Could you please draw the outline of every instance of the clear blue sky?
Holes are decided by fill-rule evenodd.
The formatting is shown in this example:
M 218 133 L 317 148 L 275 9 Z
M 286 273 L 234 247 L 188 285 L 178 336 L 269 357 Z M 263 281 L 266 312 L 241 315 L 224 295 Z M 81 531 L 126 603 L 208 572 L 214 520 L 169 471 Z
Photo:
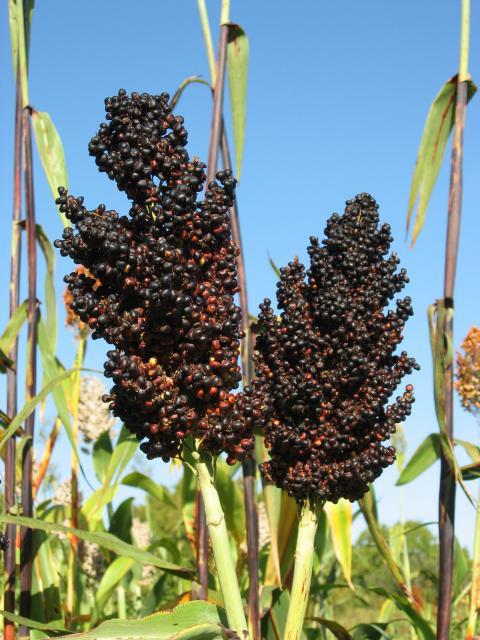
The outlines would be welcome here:
M 380 0 L 332 2 L 260 2 L 232 0 L 231 17 L 245 28 L 250 40 L 247 131 L 243 174 L 238 196 L 246 255 L 251 310 L 255 311 L 263 296 L 274 297 L 275 277 L 268 263 L 268 253 L 282 266 L 296 254 L 305 259 L 309 235 L 322 235 L 326 219 L 334 211 L 342 211 L 345 200 L 362 191 L 368 191 L 379 201 L 382 218 L 392 224 L 396 249 L 411 277 L 408 294 L 413 298 L 415 315 L 407 327 L 405 345 L 423 367 L 413 378 L 417 399 L 412 416 L 405 425 L 409 455 L 436 426 L 433 404 L 426 307 L 442 293 L 444 249 L 448 184 L 448 161 L 444 166 L 429 209 L 426 227 L 413 252 L 404 241 L 406 208 L 410 181 L 423 124 L 431 101 L 443 83 L 457 70 L 460 0 L 408 0 L 393 3 Z M 49 112 L 62 138 L 68 166 L 70 189 L 76 195 L 83 194 L 91 209 L 100 202 L 126 213 L 129 203 L 96 168 L 86 149 L 103 116 L 103 99 L 123 87 L 129 91 L 172 92 L 187 75 L 209 74 L 195 0 L 162 1 L 88 0 L 78 3 L 55 0 L 36 0 L 31 39 L 30 100 L 35 109 Z M 477 280 L 480 149 L 479 97 L 469 107 L 465 137 L 464 210 L 457 284 L 456 347 L 472 323 L 480 324 L 480 303 Z M 4 215 L 0 267 L 5 302 L 0 311 L 1 326 L 5 325 L 9 266 L 14 88 L 8 28 L 7 2 L 0 6 L 0 139 L 1 209 Z M 184 115 L 190 135 L 190 152 L 206 159 L 211 103 L 206 87 L 192 86 L 176 110 Z M 405 490 L 406 516 L 427 521 L 437 520 L 438 466 Z M 52 240 L 62 229 L 38 160 L 35 179 L 38 218 Z M 377 484 L 382 520 L 393 523 L 399 517 L 399 490 L 393 487 L 398 473 L 391 467 Z M 458 500 L 458 534 L 463 543 L 471 545 L 474 512 L 461 495 Z M 479 79 L 479 3 L 473 3 L 470 73 Z M 456 405 L 456 431 L 459 437 L 478 441 L 477 423 Z M 90 346 L 86 365 L 101 369 L 106 345 L 98 341 Z M 72 359 L 71 338 L 62 330 L 58 352 L 67 365 Z M 61 276 L 72 268 L 69 261 L 58 258 L 58 292 L 62 289 Z M 147 467 L 159 480 L 169 479 L 166 467 L 159 463 Z M 208 2 L 212 20 L 217 21 L 219 0 Z

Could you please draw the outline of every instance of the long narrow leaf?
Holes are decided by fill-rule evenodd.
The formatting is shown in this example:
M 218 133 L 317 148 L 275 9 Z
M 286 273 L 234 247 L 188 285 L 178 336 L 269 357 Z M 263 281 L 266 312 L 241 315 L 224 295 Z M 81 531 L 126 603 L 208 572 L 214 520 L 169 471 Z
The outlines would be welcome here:
M 53 246 L 41 225 L 37 224 L 36 229 L 37 239 L 45 259 L 46 265 L 45 288 L 45 322 L 47 331 L 47 335 L 50 343 L 52 352 L 56 353 L 57 329 L 57 309 L 55 287 L 54 280 L 56 256 Z
M 4 332 L 0 337 L 0 350 L 6 354 L 11 350 L 16 339 L 21 329 L 27 318 L 28 301 L 24 301 L 21 305 L 19 305 L 10 319 Z
M 212 90 L 211 84 L 206 80 L 200 76 L 196 75 L 188 77 L 184 79 L 175 92 L 173 96 L 170 101 L 170 106 L 173 110 L 176 107 L 179 101 L 182 96 L 184 91 L 189 85 L 194 84 L 199 84 L 204 85 L 208 87 Z
M 236 171 L 236 176 L 240 181 L 242 168 L 246 121 L 247 89 L 248 61 L 249 57 L 249 45 L 247 36 L 243 29 L 237 24 L 230 23 L 228 26 L 227 65 L 229 84 L 232 121 Z
M 160 612 L 138 620 L 107 620 L 94 629 L 85 633 L 75 634 L 75 638 L 82 640 L 218 640 L 225 638 L 216 606 L 207 602 L 193 601 L 178 606 L 170 611 Z M 61 638 L 67 639 L 71 636 L 62 636 Z
M 128 557 L 141 564 L 146 564 L 155 566 L 167 572 L 180 577 L 189 577 L 193 574 L 190 569 L 162 560 L 153 554 L 139 549 L 133 545 L 126 543 L 110 533 L 95 531 L 88 531 L 64 526 L 60 524 L 28 517 L 13 516 L 6 514 L 0 514 L 0 522 L 13 524 L 33 529 L 41 530 L 51 534 L 62 535 L 73 535 L 80 539 L 96 544 L 101 547 L 110 550 L 118 555 Z
M 410 192 L 407 216 L 407 232 L 410 226 L 412 214 L 418 199 L 418 204 L 411 241 L 413 246 L 423 226 L 430 198 L 439 173 L 450 133 L 453 127 L 457 84 L 457 77 L 455 76 L 444 84 L 431 105 L 424 128 L 418 153 L 413 177 Z M 476 85 L 470 80 L 468 90 L 468 99 L 469 101 L 476 91 Z
M 413 481 L 415 479 L 439 459 L 441 450 L 440 435 L 437 433 L 432 433 L 427 436 L 414 453 L 397 480 L 397 485 L 403 485 Z
M 29 415 L 34 411 L 38 404 L 44 400 L 50 393 L 55 390 L 56 386 L 64 380 L 72 375 L 73 370 L 68 370 L 51 380 L 43 388 L 38 394 L 26 402 L 22 408 L 15 417 L 9 424 L 8 428 L 4 431 L 1 439 L 0 440 L 0 451 L 8 440 L 17 430 Z
M 120 556 L 115 559 L 108 567 L 103 576 L 96 594 L 97 608 L 101 610 L 110 596 L 111 596 L 117 586 L 130 570 L 134 563 L 133 559 Z
M 68 180 L 63 145 L 60 137 L 48 113 L 36 111 L 32 109 L 32 118 L 35 137 L 39 154 L 54 200 L 58 197 L 58 187 L 68 187 Z M 64 227 L 69 224 L 63 213 L 57 208 Z
M 139 472 L 133 472 L 122 478 L 121 484 L 124 485 L 134 487 L 137 489 L 141 489 L 162 503 L 166 503 L 170 506 L 176 508 L 176 505 L 170 496 L 167 489 L 157 483 L 149 477 Z
M 341 566 L 345 578 L 349 585 L 353 587 L 351 580 L 352 548 L 352 537 L 351 533 L 352 521 L 352 506 L 350 502 L 344 499 L 340 499 L 336 504 L 330 503 L 326 503 L 324 507 L 330 528 L 330 533 L 335 554 Z

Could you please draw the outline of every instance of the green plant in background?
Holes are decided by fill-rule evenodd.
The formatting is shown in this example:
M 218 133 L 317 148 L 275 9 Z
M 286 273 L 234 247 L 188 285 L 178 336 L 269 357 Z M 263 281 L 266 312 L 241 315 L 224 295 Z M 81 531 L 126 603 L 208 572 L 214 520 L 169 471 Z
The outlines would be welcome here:
M 217 61 L 204 0 L 197 0 L 210 68 L 210 83 L 194 75 L 184 80 L 172 97 L 120 93 L 106 103 L 110 119 L 93 138 L 89 148 L 98 165 L 130 199 L 130 218 L 122 218 L 101 206 L 89 211 L 63 188 L 56 203 L 66 232 L 56 246 L 83 266 L 67 277 L 66 308 L 77 355 L 69 369 L 56 357 L 57 307 L 54 285 L 55 251 L 34 216 L 29 122 L 52 193 L 67 182 L 62 145 L 50 117 L 29 105 L 27 63 L 32 3 L 11 0 L 10 16 L 17 95 L 11 318 L 0 340 L 2 371 L 8 374 L 7 412 L 1 415 L 0 445 L 6 452 L 5 514 L 0 516 L 10 540 L 5 559 L 4 608 L 5 637 L 68 637 L 73 631 L 85 638 L 335 638 L 352 640 L 407 637 L 433 640 L 436 617 L 441 638 L 451 613 L 450 638 L 474 638 L 478 605 L 479 522 L 472 560 L 442 525 L 438 542 L 425 524 L 403 520 L 389 528 L 381 525 L 372 482 L 394 459 L 394 449 L 382 444 L 410 412 L 412 386 L 388 406 L 388 400 L 402 379 L 417 364 L 403 352 L 394 354 L 411 311 L 409 298 L 398 301 L 395 311 L 382 311 L 407 281 L 405 270 L 397 271 L 397 257 L 385 257 L 391 240 L 388 225 L 379 226 L 375 201 L 363 193 L 347 204 L 345 215 L 330 217 L 323 246 L 312 237 L 308 272 L 297 260 L 278 271 L 278 316 L 266 300 L 257 319 L 248 313 L 246 280 L 234 179 L 241 174 L 245 134 L 248 40 L 243 28 L 230 22 L 230 2 L 222 1 Z M 413 240 L 418 236 L 451 129 L 457 156 L 453 167 L 451 220 L 458 219 L 462 110 L 476 90 L 467 72 L 469 2 L 464 0 L 460 75 L 447 83 L 433 103 L 424 132 L 412 186 L 408 218 L 419 195 Z M 471 457 L 471 464 L 460 468 L 447 438 L 445 405 L 452 364 L 451 313 L 448 295 L 430 311 L 437 411 L 442 433 L 432 433 L 405 465 L 396 439 L 399 485 L 410 482 L 443 455 L 451 477 L 463 484 L 478 477 L 480 450 L 470 442 L 456 441 Z M 202 83 L 212 90 L 211 141 L 207 166 L 186 154 L 184 119 L 171 113 L 192 83 Z M 37 340 L 43 379 L 38 392 L 32 379 L 24 407 L 16 410 L 16 338 L 28 321 L 31 373 Z M 108 393 L 99 379 L 81 371 L 89 338 L 103 337 L 113 345 L 105 371 L 115 386 Z M 159 485 L 134 463 L 139 441 L 146 456 L 182 464 L 182 477 L 172 489 Z M 51 397 L 56 415 L 37 463 L 33 456 L 35 410 Z M 57 438 L 64 428 L 71 448 L 72 476 L 51 481 Z M 25 227 L 29 245 L 29 300 L 19 301 L 21 236 Z M 224 82 L 228 72 L 235 166 L 233 171 L 223 114 Z M 84 496 L 77 490 L 83 455 L 91 456 L 96 480 Z M 475 398 L 475 376 L 468 378 L 460 365 L 457 386 L 463 397 Z M 37 243 L 47 264 L 43 291 L 35 292 Z M 115 500 L 121 486 L 143 491 L 145 501 Z M 363 516 L 368 529 L 352 544 L 352 521 Z M 22 147 L 27 225 L 21 225 Z M 445 595 L 451 577 L 451 606 L 437 605 L 437 588 Z M 15 496 L 15 468 L 21 471 L 23 490 L 20 506 Z M 436 569 L 439 547 L 451 569 L 447 576 Z M 22 530 L 21 557 L 15 557 L 16 528 Z M 20 598 L 15 567 L 20 559 Z M 473 362 L 470 345 L 462 363 Z M 206 199 L 196 199 L 206 182 Z M 220 152 L 222 169 L 214 182 Z M 456 551 L 449 558 L 446 540 Z M 240 313 L 233 296 L 239 291 Z

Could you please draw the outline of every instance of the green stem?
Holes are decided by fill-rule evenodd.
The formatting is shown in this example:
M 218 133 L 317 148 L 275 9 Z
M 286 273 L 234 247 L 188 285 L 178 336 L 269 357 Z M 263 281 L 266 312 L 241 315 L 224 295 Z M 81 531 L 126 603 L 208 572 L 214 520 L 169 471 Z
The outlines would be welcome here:
M 212 460 L 205 455 L 195 452 L 196 468 L 199 486 L 204 502 L 206 519 L 216 565 L 217 573 L 222 593 L 229 626 L 243 638 L 248 637 L 247 624 L 234 564 L 231 554 L 229 538 L 222 509 L 217 491 L 214 485 L 213 477 Z
M 228 24 L 230 20 L 230 0 L 222 0 L 221 10 L 220 25 Z
M 117 595 L 118 617 L 121 619 L 127 619 L 126 606 L 126 596 L 125 589 L 122 584 L 117 587 Z
M 16 4 L 17 10 L 18 42 L 18 49 L 19 63 L 17 73 L 20 73 L 21 84 L 22 88 L 22 108 L 23 108 L 29 105 L 28 85 L 28 54 L 27 50 L 25 29 L 23 0 L 19 0 Z
M 470 25 L 470 0 L 462 0 L 461 25 L 460 57 L 459 70 L 459 81 L 461 82 L 469 80 L 468 66 L 469 58 Z
M 216 66 L 214 50 L 210 26 L 208 14 L 205 0 L 197 0 L 198 7 L 205 44 L 209 67 L 211 83 L 212 87 L 215 87 L 216 77 Z
M 318 523 L 316 510 L 307 502 L 302 508 L 298 531 L 293 580 L 285 630 L 284 640 L 297 640 L 301 638 L 309 596 L 311 582 L 314 550 L 314 541 Z
M 470 604 L 467 631 L 467 640 L 471 640 L 474 638 L 477 618 L 477 610 L 480 600 L 480 496 L 477 504 L 475 530 L 474 543 L 474 549 L 472 567 L 472 579 L 470 595 Z

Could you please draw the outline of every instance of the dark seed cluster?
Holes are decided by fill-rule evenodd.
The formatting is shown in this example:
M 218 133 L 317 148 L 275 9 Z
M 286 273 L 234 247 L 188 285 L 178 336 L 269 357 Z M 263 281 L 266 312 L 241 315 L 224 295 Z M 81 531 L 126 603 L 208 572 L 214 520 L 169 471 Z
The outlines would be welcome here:
M 230 464 L 241 458 L 253 447 L 253 437 L 243 426 L 243 395 L 230 393 L 238 386 L 241 376 L 238 362 L 240 339 L 240 311 L 233 300 L 238 288 L 235 262 L 238 251 L 231 241 L 228 211 L 234 197 L 235 181 L 229 171 L 221 171 L 207 187 L 204 200 L 197 199 L 206 179 L 205 165 L 196 158 L 190 159 L 186 149 L 187 135 L 182 118 L 171 113 L 168 95 L 127 94 L 121 89 L 117 96 L 105 100 L 107 120 L 90 142 L 89 151 L 95 158 L 100 171 L 105 172 L 133 202 L 128 216 L 121 216 L 102 205 L 89 212 L 83 205 L 83 198 L 74 198 L 61 188 L 57 202 L 72 225 L 55 244 L 63 254 L 86 268 L 88 272 L 74 272 L 64 278 L 72 295 L 71 309 L 92 331 L 92 338 L 103 338 L 113 346 L 105 365 L 105 375 L 113 380 L 114 386 L 105 398 L 112 410 L 142 442 L 141 448 L 149 458 L 162 457 L 165 461 L 180 454 L 181 445 L 187 436 L 199 438 L 205 448 L 214 453 L 226 451 Z
M 256 343 L 257 378 L 246 392 L 245 411 L 247 425 L 264 431 L 271 459 L 262 465 L 263 475 L 299 501 L 312 500 L 338 501 L 341 497 L 354 501 L 368 491 L 368 487 L 396 457 L 394 447 L 381 445 L 395 430 L 395 425 L 410 414 L 413 397 L 411 384 L 391 405 L 387 404 L 403 377 L 419 366 L 404 352 L 393 354 L 401 341 L 405 322 L 413 314 L 410 297 L 397 300 L 395 309 L 387 309 L 389 303 L 408 281 L 406 270 L 396 270 L 399 260 L 395 254 L 387 256 L 392 239 L 389 224 L 379 225 L 378 206 L 369 194 L 361 194 L 347 203 L 344 215 L 333 214 L 328 221 L 322 245 L 312 236 L 309 249 L 310 267 L 306 273 L 303 265 L 297 259 L 282 270 L 277 292 L 278 307 L 282 310 L 279 317 L 274 314 L 269 299 L 260 305 L 259 332 Z

